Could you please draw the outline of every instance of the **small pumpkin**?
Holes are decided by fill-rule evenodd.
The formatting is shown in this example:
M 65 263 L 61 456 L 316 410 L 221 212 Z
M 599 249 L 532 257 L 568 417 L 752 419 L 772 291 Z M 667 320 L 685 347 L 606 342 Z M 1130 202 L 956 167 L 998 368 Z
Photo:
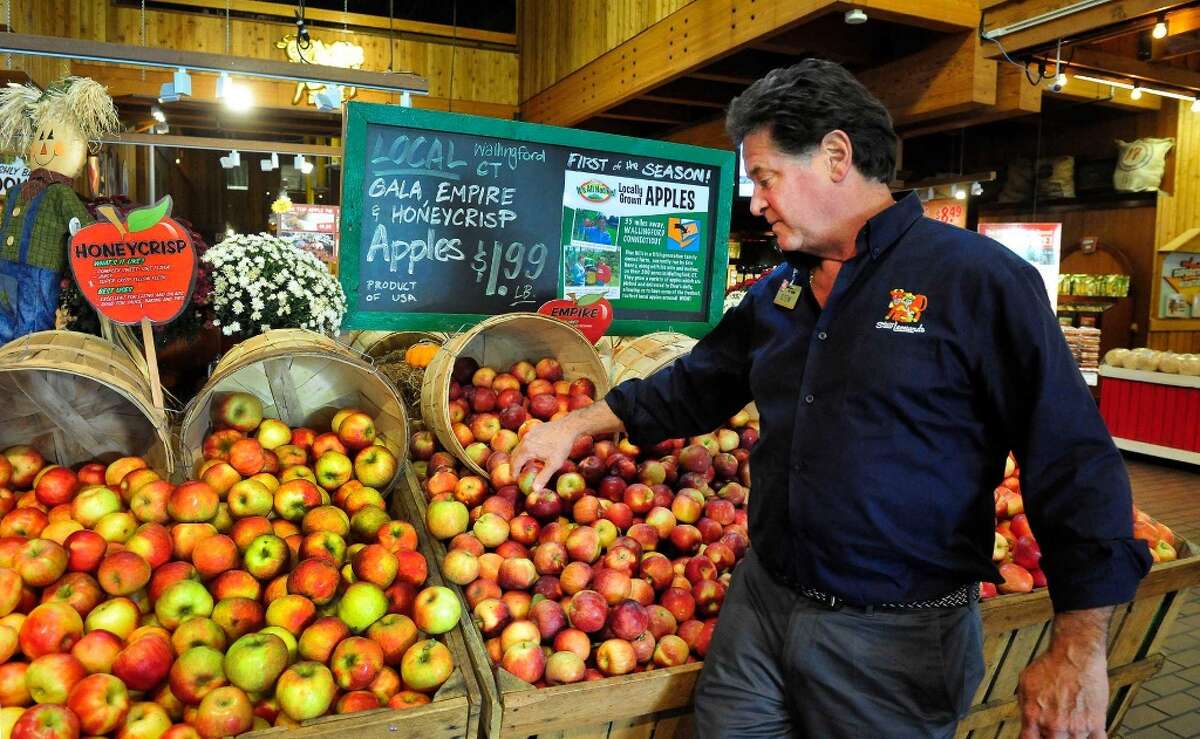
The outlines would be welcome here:
M 417 368 L 426 368 L 436 354 L 439 348 L 436 344 L 422 342 L 411 345 L 405 352 L 404 358 L 406 363 L 410 366 Z

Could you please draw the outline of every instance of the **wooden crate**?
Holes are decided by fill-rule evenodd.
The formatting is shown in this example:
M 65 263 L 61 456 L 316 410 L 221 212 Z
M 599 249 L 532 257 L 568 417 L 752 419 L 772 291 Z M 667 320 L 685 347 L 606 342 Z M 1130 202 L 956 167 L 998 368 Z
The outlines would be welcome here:
M 692 729 L 692 693 L 702 665 L 698 663 L 596 681 L 538 689 L 492 665 L 479 630 L 470 625 L 464 629 L 465 643 L 478 679 L 483 703 L 480 722 L 482 735 L 491 738 L 616 737 L 689 737 Z M 969 712 L 960 724 L 957 737 L 975 739 L 1014 739 L 1019 736 L 1020 716 L 1016 695 L 1020 671 L 1048 647 L 1053 609 L 1045 589 L 1024 595 L 1011 595 L 985 601 L 981 606 L 984 635 L 985 675 Z M 1187 596 L 1187 589 L 1200 583 L 1200 555 L 1185 543 L 1180 550 L 1190 555 L 1174 562 L 1155 565 L 1141 584 L 1134 601 L 1115 609 L 1109 633 L 1110 701 L 1108 731 L 1112 736 L 1131 705 L 1140 685 L 1155 675 L 1163 663 L 1162 646 Z M 405 464 L 404 478 L 396 487 L 395 498 L 407 498 L 407 517 L 424 519 L 425 497 L 411 465 Z M 445 546 L 432 540 L 431 568 L 445 555 Z M 467 605 L 461 589 L 451 585 L 463 601 Z
M 1020 671 L 1049 647 L 1053 612 L 1048 592 L 1040 590 L 1029 594 L 1005 596 L 984 602 L 981 607 L 984 632 L 985 676 L 975 696 L 972 708 L 959 726 L 957 737 L 976 739 L 1015 739 L 1020 734 L 1020 713 L 1016 695 Z M 1142 683 L 1156 674 L 1163 663 L 1162 647 L 1182 606 L 1186 602 L 1188 589 L 1200 582 L 1200 559 L 1195 548 L 1185 545 L 1181 549 L 1191 555 L 1177 561 L 1155 565 L 1141 584 L 1133 601 L 1115 608 L 1110 626 L 1108 651 L 1110 694 L 1107 734 L 1114 736 Z
M 240 739 L 271 739 L 329 737 L 364 739 L 474 739 L 480 735 L 481 691 L 464 638 L 466 631 L 475 631 L 468 612 L 464 612 L 464 622 L 444 636 L 444 641 L 452 654 L 456 665 L 455 671 L 427 705 L 403 710 L 384 708 L 345 715 L 327 716 L 304 722 L 300 728 L 276 727 L 242 735 Z M 417 527 L 420 543 L 419 548 L 429 564 L 428 585 L 447 585 L 441 576 L 430 537 L 424 533 L 424 527 L 412 518 L 411 509 L 406 496 L 393 494 L 390 512 L 394 517 L 407 519 Z M 403 465 L 411 472 L 409 463 Z
M 482 700 L 480 724 L 481 736 L 493 738 L 526 737 L 611 737 L 615 739 L 628 737 L 683 738 L 691 736 L 692 692 L 702 665 L 698 663 L 594 681 L 539 689 L 492 665 L 481 634 L 472 623 L 463 629 L 467 650 L 478 679 Z M 405 463 L 405 478 L 396 485 L 394 497 L 407 499 L 406 517 L 424 519 L 426 499 L 411 465 Z M 435 554 L 430 561 L 431 572 L 446 554 L 442 542 L 430 541 Z M 462 588 L 450 585 L 460 596 L 467 620 L 470 613 Z

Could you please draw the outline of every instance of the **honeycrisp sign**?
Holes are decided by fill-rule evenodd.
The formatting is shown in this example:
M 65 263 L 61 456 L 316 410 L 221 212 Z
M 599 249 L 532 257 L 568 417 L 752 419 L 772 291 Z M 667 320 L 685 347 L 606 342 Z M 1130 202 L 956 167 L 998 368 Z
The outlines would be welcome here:
M 190 299 L 196 268 L 196 253 L 186 230 L 169 216 L 172 202 L 169 195 L 154 205 L 132 211 L 124 222 L 112 208 L 103 209 L 104 220 L 81 229 L 73 236 L 69 250 L 69 262 L 78 287 L 93 308 L 113 322 L 126 325 L 138 324 L 146 320 L 154 324 L 169 323 L 180 314 Z

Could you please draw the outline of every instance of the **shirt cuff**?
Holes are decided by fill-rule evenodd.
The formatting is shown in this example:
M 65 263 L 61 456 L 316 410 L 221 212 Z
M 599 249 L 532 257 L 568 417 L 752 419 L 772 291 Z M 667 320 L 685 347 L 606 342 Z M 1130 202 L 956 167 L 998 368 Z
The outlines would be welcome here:
M 1067 549 L 1050 552 L 1043 560 L 1051 598 L 1055 612 L 1073 611 L 1118 605 L 1132 600 L 1142 579 L 1150 569 L 1152 559 L 1145 541 L 1130 538 L 1126 539 L 1092 541 Z
M 605 402 L 613 413 L 620 419 L 626 430 L 632 436 L 633 434 L 633 425 L 636 403 L 636 392 L 635 388 L 639 380 L 631 379 L 623 382 L 609 390 L 604 397 Z

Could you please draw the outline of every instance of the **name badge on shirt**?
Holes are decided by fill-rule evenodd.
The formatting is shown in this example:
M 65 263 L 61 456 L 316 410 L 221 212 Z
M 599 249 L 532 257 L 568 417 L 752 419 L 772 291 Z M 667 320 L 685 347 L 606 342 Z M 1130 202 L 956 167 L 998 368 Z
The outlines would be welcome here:
M 794 309 L 801 294 L 802 288 L 785 280 L 781 284 L 779 289 L 773 300 L 774 304 L 783 308 L 789 309 Z

